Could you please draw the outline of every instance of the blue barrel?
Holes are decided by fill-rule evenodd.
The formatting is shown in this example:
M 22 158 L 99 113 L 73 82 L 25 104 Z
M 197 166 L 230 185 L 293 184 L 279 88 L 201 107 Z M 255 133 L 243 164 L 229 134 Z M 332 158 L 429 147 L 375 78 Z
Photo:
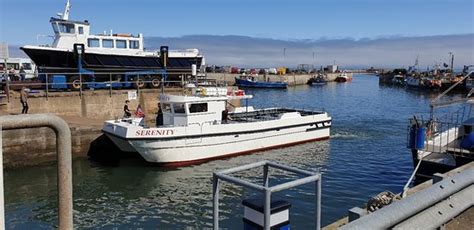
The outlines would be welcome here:
M 417 149 L 419 150 L 424 149 L 425 142 L 425 138 L 426 128 L 424 127 L 420 127 L 412 126 L 411 128 L 410 126 L 410 131 L 409 148 L 413 149 Z

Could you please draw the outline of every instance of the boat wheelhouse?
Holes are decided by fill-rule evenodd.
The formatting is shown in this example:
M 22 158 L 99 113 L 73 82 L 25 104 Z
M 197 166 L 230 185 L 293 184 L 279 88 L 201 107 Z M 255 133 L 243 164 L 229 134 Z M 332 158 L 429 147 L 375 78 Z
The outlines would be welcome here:
M 142 34 L 135 35 L 124 33 L 105 32 L 97 35 L 91 34 L 90 24 L 87 20 L 83 21 L 77 21 L 69 20 L 70 5 L 68 0 L 64 11 L 59 18 L 52 17 L 50 20 L 54 33 L 54 42 L 50 45 L 26 45 L 21 48 L 36 64 L 43 72 L 54 72 L 77 71 L 77 56 L 74 52 L 74 45 L 79 44 L 84 46 L 83 68 L 95 71 L 107 71 L 112 72 L 134 70 L 162 69 L 166 65 L 167 71 L 186 71 L 190 72 L 193 64 L 199 68 L 204 63 L 204 59 L 197 49 L 175 50 L 169 50 L 167 59 L 169 63 L 163 63 L 160 51 L 146 51 L 144 47 L 144 39 Z
M 160 100 L 162 115 L 162 125 L 155 127 L 148 127 L 140 125 L 140 118 L 112 120 L 104 122 L 103 131 L 122 151 L 137 152 L 147 161 L 167 166 L 177 166 L 203 162 L 213 159 L 249 153 L 262 150 L 293 145 L 301 143 L 329 138 L 332 118 L 326 112 L 279 108 L 254 109 L 250 106 L 233 108 L 233 112 L 227 112 L 230 105 L 227 100 L 249 99 L 253 96 L 242 94 L 240 90 L 236 93 L 225 88 L 206 87 L 197 89 L 193 95 L 161 95 Z

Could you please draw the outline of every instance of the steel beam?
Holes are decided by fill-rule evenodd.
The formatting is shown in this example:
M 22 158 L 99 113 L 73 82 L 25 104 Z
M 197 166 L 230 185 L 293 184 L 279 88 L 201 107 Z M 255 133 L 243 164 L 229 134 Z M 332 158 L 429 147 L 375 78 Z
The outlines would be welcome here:
M 375 229 L 387 229 L 392 227 L 422 211 L 445 199 L 451 195 L 467 187 L 474 183 L 474 168 L 470 168 L 465 170 L 462 172 L 446 179 L 401 200 L 391 204 L 366 216 L 360 218 L 341 227 L 341 229 L 367 229 L 367 227 Z
M 453 218 L 457 216 L 467 209 L 474 205 L 474 185 L 472 185 L 454 194 L 447 199 L 420 213 L 399 224 L 394 227 L 394 229 L 413 229 L 418 228 L 421 226 L 426 229 L 435 229 L 446 223 Z

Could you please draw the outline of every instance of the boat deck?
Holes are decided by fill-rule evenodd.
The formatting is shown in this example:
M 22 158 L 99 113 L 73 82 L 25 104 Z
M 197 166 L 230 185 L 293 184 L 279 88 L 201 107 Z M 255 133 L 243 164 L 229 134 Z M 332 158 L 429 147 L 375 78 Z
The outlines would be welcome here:
M 229 117 L 232 119 L 228 122 L 236 123 L 237 122 L 253 122 L 271 120 L 275 120 L 280 119 L 281 116 L 286 113 L 299 112 L 302 116 L 306 116 L 323 114 L 326 112 L 318 111 L 300 110 L 296 109 L 282 108 L 275 108 L 273 109 L 265 109 L 245 112 L 233 113 L 229 113 Z

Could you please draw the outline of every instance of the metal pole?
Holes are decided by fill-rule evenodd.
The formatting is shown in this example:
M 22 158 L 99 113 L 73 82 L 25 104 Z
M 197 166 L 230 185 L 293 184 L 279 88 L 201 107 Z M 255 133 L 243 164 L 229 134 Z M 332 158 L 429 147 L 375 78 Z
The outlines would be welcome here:
M 140 91 L 139 83 L 140 79 L 140 75 L 138 74 L 137 73 L 137 78 L 136 82 L 137 88 L 137 99 L 138 99 Z
M 48 87 L 49 89 L 48 84 L 48 75 L 46 72 L 45 76 L 46 88 L 46 100 L 48 100 Z
M 213 174 L 213 228 L 214 230 L 218 230 L 219 228 L 219 179 L 216 174 Z
M 265 194 L 264 219 L 264 230 L 270 230 L 270 224 L 271 206 L 271 190 L 269 189 L 265 189 Z
M 112 97 L 112 73 L 109 73 L 109 97 Z
M 3 130 L 2 132 L 2 127 L 0 124 L 0 229 L 5 229 L 5 223 L 4 196 L 4 191 L 3 164 L 3 148 L 2 144 L 3 142 L 2 138 Z
M 68 229 L 73 229 L 73 213 L 72 190 L 72 172 L 71 139 L 71 133 L 68 124 L 63 120 L 55 115 L 45 114 L 25 114 L 23 115 L 11 115 L 3 116 L 0 120 L 0 127 L 6 130 L 30 128 L 47 127 L 53 129 L 56 135 L 56 143 L 58 166 L 58 198 L 59 208 L 58 212 L 59 222 L 59 229 L 70 230 Z
M 4 62 L 4 76 L 6 84 L 6 87 L 7 91 L 6 89 L 7 99 L 8 103 L 10 103 L 10 94 L 9 77 L 7 64 L 7 60 L 5 57 Z
M 263 186 L 265 187 L 268 187 L 268 181 L 269 183 L 268 174 L 268 164 L 265 164 L 264 167 L 264 175 L 262 176 L 264 176 L 263 180 L 264 178 L 264 182 Z
M 319 177 L 319 178 L 316 183 L 316 208 L 315 212 L 316 216 L 316 230 L 320 230 L 321 228 L 321 201 L 322 183 L 322 173 Z
M 82 75 L 83 74 L 79 73 L 80 87 L 80 97 L 82 100 Z

